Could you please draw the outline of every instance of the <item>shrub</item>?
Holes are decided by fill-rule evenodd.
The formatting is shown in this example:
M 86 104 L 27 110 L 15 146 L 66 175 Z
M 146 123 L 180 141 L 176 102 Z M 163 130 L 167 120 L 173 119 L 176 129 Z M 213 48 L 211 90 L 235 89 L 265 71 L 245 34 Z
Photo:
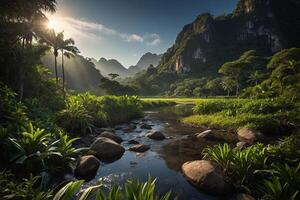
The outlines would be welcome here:
M 211 160 L 216 163 L 235 184 L 236 188 L 248 192 L 250 191 L 258 197 L 265 199 L 299 199 L 300 169 L 300 163 L 299 159 L 300 153 L 300 137 L 298 133 L 297 135 L 292 135 L 281 140 L 278 144 L 270 145 L 256 144 L 243 150 L 230 148 L 229 144 L 218 145 L 204 149 L 204 158 Z
M 69 97 L 66 108 L 62 111 L 60 113 L 58 117 L 58 122 L 65 130 L 73 132 L 79 132 L 79 134 L 86 134 L 88 130 L 91 132 L 94 126 L 101 127 L 123 122 L 142 115 L 142 104 L 138 97 L 134 96 L 122 96 L 118 97 L 114 96 L 104 96 L 98 97 L 88 93 L 78 95 Z
M 0 114 L 1 112 L 0 119 L 0 124 L 4 127 L 8 128 L 13 131 L 11 132 L 16 132 L 18 129 L 29 121 L 27 116 L 26 113 L 26 109 L 27 109 L 21 102 L 17 101 L 17 97 L 15 93 L 5 85 L 0 82 L 0 99 L 1 97 L 0 106 Z
M 88 130 L 89 131 L 92 132 L 92 126 L 93 128 L 92 121 L 92 117 L 85 108 L 82 102 L 76 99 L 71 97 L 66 104 L 66 108 L 59 113 L 58 116 L 58 121 L 59 125 L 63 127 L 66 130 L 70 132 L 78 132 L 81 134 L 86 134 Z
M 7 200 L 13 199 L 24 200 L 32 199 L 37 200 L 45 200 L 49 199 L 50 200 L 52 196 L 52 192 L 50 190 L 46 191 L 42 191 L 40 187 L 37 187 L 37 185 L 39 177 L 35 177 L 31 176 L 30 177 L 29 179 L 24 179 L 20 182 L 17 182 L 15 177 L 11 173 L 5 172 L 0 172 L 0 199 Z

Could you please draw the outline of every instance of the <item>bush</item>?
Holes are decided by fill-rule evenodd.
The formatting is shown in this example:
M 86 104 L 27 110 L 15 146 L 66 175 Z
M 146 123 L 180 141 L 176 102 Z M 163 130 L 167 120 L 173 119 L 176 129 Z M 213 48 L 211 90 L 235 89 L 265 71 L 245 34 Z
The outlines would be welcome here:
M 50 200 L 52 196 L 52 192 L 50 190 L 48 191 L 42 191 L 40 187 L 37 187 L 37 184 L 39 177 L 35 177 L 31 176 L 30 177 L 29 179 L 24 179 L 20 182 L 17 182 L 15 177 L 11 173 L 5 172 L 1 172 L 0 175 L 0 199 L 7 200 L 13 199 L 22 200 L 27 200 L 31 199 L 38 200 L 45 200 L 49 199 Z
M 0 104 L 0 114 L 1 112 L 0 119 L 0 124 L 4 127 L 8 128 L 13 132 L 18 130 L 18 129 L 29 121 L 27 116 L 26 113 L 27 108 L 20 102 L 17 99 L 17 97 L 15 93 L 5 85 L 0 82 L 0 95 L 1 99 Z
M 77 99 L 70 97 L 72 98 L 69 98 L 66 104 L 66 108 L 61 111 L 58 115 L 58 121 L 59 125 L 63 127 L 66 131 L 75 133 L 78 132 L 81 134 L 85 134 L 88 132 L 86 131 L 92 132 L 92 126 L 93 128 L 92 121 L 92 117 L 88 112 L 81 101 Z
M 100 97 L 87 93 L 69 97 L 68 99 L 66 108 L 58 114 L 58 122 L 65 130 L 70 131 L 74 133 L 81 134 L 85 134 L 89 131 L 90 133 L 94 127 L 101 127 L 115 124 L 123 122 L 138 117 L 142 115 L 142 104 L 138 97 L 134 96 L 102 96 Z

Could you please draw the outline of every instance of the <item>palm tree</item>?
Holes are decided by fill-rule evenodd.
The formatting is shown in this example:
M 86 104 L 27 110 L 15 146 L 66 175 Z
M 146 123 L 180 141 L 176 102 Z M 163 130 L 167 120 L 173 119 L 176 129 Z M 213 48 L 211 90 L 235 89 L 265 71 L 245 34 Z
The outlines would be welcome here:
M 62 40 L 63 40 L 60 46 L 59 47 L 61 51 L 62 59 L 62 81 L 63 79 L 62 88 L 64 92 L 65 90 L 65 78 L 64 61 L 64 57 L 65 55 L 68 59 L 69 58 L 78 54 L 79 53 L 80 53 L 77 47 L 73 45 L 75 44 L 75 43 L 73 39 L 68 39 L 64 40 L 64 35 L 62 35 Z M 65 91 L 64 94 L 65 96 Z
M 62 45 L 64 42 L 63 38 L 64 38 L 63 32 L 61 32 L 56 34 L 54 30 L 52 29 L 47 32 L 47 33 L 43 35 L 41 40 L 40 41 L 41 43 L 45 43 L 52 48 L 55 62 L 55 69 L 56 83 L 58 87 L 58 78 L 57 63 L 57 59 L 59 51 L 60 50 Z
M 225 91 L 227 91 L 227 96 L 230 96 L 230 91 L 231 93 L 236 85 L 236 81 L 228 77 L 224 77 L 226 78 L 223 78 L 222 82 L 222 86 Z
M 249 82 L 256 84 L 254 85 L 257 86 L 259 81 L 260 81 L 264 78 L 265 74 L 261 73 L 260 71 L 256 70 L 254 73 L 249 76 Z

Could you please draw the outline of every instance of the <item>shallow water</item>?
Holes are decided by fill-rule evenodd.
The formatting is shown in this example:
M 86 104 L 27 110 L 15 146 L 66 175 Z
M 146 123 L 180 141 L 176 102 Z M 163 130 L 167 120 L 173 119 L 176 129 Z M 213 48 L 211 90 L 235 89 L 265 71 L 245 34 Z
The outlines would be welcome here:
M 214 197 L 206 194 L 198 190 L 186 181 L 180 170 L 182 164 L 187 161 L 201 159 L 201 152 L 206 146 L 224 142 L 233 142 L 231 134 L 218 130 L 218 134 L 226 137 L 215 138 L 211 140 L 207 139 L 197 139 L 190 137 L 196 133 L 202 132 L 206 128 L 198 128 L 184 125 L 179 123 L 178 119 L 191 114 L 191 106 L 179 106 L 163 108 L 157 110 L 146 112 L 144 118 L 129 122 L 136 125 L 136 129 L 129 133 L 123 131 L 128 127 L 128 123 L 115 127 L 115 133 L 123 138 L 124 142 L 120 143 L 126 150 L 124 154 L 120 159 L 110 163 L 102 163 L 94 179 L 86 183 L 84 187 L 95 185 L 100 183 L 109 188 L 111 184 L 123 185 L 129 178 L 136 178 L 142 181 L 146 181 L 149 174 L 150 175 L 157 178 L 157 193 L 162 194 L 172 190 L 173 195 L 185 200 L 200 199 L 217 199 Z M 140 129 L 140 123 L 146 123 L 152 125 L 152 130 L 157 130 L 162 132 L 169 138 L 162 141 L 157 141 L 149 139 L 144 135 L 150 130 Z M 132 145 L 126 142 L 133 139 L 142 144 L 150 145 L 151 149 L 144 153 L 134 153 L 127 150 Z

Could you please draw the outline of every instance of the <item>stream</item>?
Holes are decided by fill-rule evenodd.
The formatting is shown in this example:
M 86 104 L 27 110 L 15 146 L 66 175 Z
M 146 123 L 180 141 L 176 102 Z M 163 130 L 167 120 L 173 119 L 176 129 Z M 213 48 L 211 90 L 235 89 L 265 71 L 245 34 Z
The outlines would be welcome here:
M 94 178 L 83 185 L 83 188 L 99 184 L 101 184 L 108 188 L 113 184 L 123 185 L 129 178 L 135 178 L 141 181 L 146 181 L 149 175 L 157 178 L 156 183 L 156 187 L 158 194 L 163 194 L 172 189 L 172 197 L 176 196 L 181 200 L 203 199 L 204 200 L 217 199 L 215 197 L 208 195 L 200 191 L 187 182 L 181 172 L 181 166 L 184 162 L 203 158 L 201 152 L 207 146 L 225 142 L 232 143 L 236 142 L 233 133 L 228 133 L 224 130 L 216 130 L 215 136 L 209 139 L 192 137 L 196 133 L 200 133 L 208 128 L 202 128 L 189 126 L 179 123 L 180 118 L 186 116 L 191 115 L 191 106 L 187 105 L 176 105 L 178 106 L 167 107 L 145 112 L 144 117 L 136 120 L 113 127 L 114 132 L 124 140 L 121 144 L 126 150 L 123 156 L 119 159 L 113 162 L 107 163 L 102 162 Z M 139 127 L 143 122 L 152 126 L 152 130 L 160 131 L 166 135 L 167 139 L 161 141 L 151 140 L 144 135 L 150 130 L 142 129 Z M 150 149 L 144 153 L 136 153 L 128 150 L 128 148 L 134 145 L 127 142 L 133 139 L 142 144 L 150 145 Z M 134 130 L 129 132 L 125 130 L 130 124 L 137 126 Z

